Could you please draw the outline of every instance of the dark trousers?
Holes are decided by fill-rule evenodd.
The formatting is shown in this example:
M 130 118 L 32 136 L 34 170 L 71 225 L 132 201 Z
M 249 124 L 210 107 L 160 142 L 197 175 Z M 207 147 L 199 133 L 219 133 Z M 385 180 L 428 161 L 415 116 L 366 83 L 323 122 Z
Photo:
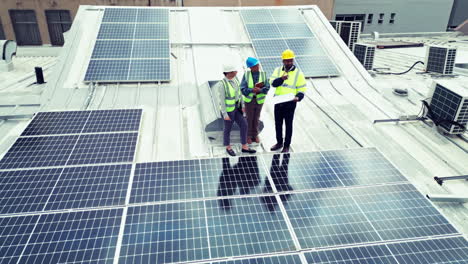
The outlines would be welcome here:
M 276 139 L 278 144 L 282 144 L 283 142 L 285 147 L 290 147 L 293 130 L 293 123 L 294 115 L 296 107 L 297 102 L 284 102 L 286 103 L 276 104 L 274 110 L 275 121 Z M 282 131 L 283 123 L 284 119 L 286 126 L 286 133 L 284 142 L 283 141 Z
M 253 138 L 258 136 L 258 131 L 259 119 L 263 104 L 259 104 L 258 105 L 257 100 L 255 96 L 250 103 L 245 103 L 248 127 L 248 134 L 247 132 L 248 137 Z
M 233 124 L 236 122 L 240 129 L 241 144 L 247 144 L 247 123 L 243 115 L 243 113 L 241 109 L 237 109 L 232 112 L 228 112 L 228 116 L 229 116 L 231 120 L 229 121 L 224 120 L 224 135 L 223 142 L 224 146 L 226 146 L 230 145 L 230 136 Z

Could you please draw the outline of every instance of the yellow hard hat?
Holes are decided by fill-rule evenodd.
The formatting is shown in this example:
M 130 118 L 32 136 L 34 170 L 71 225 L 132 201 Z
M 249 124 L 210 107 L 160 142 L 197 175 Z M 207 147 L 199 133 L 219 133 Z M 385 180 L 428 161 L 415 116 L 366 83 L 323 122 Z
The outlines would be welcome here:
M 286 49 L 284 52 L 283 50 L 282 57 L 283 60 L 287 59 L 291 59 L 295 58 L 295 55 L 293 51 L 289 49 Z

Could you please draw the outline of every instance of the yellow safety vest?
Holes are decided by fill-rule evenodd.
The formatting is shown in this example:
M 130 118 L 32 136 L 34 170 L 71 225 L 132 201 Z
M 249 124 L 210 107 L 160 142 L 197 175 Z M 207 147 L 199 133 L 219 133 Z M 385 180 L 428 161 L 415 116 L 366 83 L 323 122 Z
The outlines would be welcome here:
M 253 90 L 254 86 L 253 79 L 251 71 L 247 71 L 244 76 L 248 85 L 248 88 L 252 90 Z M 263 104 L 265 100 L 266 94 L 262 93 L 259 93 L 256 95 L 257 99 L 257 103 L 259 104 Z M 254 94 L 252 91 L 248 96 L 244 96 L 244 100 L 246 103 L 250 103 L 252 101 Z M 261 82 L 265 82 L 266 78 L 266 73 L 261 71 L 259 74 L 259 78 L 258 82 L 261 83 Z
M 288 73 L 288 79 L 284 81 L 282 85 L 276 87 L 275 94 L 276 95 L 294 94 L 295 95 L 301 92 L 303 93 L 307 90 L 306 85 L 306 80 L 304 75 L 302 71 L 296 67 L 294 70 Z M 277 67 L 273 73 L 270 79 L 270 83 L 272 83 L 274 79 L 281 77 L 284 75 L 283 67 Z
M 223 79 L 222 81 L 224 86 L 225 94 L 225 98 L 226 112 L 232 112 L 235 110 L 236 106 L 236 92 L 234 88 L 232 86 L 230 82 Z M 238 97 L 241 98 L 241 93 L 239 88 L 238 91 Z M 238 86 L 239 84 L 237 78 L 233 79 L 236 83 Z

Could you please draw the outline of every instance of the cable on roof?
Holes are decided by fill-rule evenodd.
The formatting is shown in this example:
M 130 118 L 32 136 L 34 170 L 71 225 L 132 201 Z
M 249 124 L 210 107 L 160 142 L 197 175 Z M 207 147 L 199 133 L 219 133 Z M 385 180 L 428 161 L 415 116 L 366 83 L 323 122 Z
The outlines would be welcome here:
M 416 65 L 420 63 L 424 65 L 424 62 L 422 61 L 418 61 L 416 62 L 407 70 L 403 72 L 398 73 L 386 72 L 382 72 L 376 71 L 377 74 L 392 75 L 402 75 L 407 73 L 413 69 Z

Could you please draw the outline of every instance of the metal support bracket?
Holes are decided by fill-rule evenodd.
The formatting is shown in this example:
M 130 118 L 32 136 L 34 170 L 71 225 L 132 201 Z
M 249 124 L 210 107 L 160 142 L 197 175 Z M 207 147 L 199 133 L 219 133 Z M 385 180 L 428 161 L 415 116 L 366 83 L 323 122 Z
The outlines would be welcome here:
M 378 123 L 393 122 L 399 123 L 400 122 L 409 122 L 420 121 L 424 121 L 428 118 L 423 117 L 411 116 L 401 116 L 400 118 L 394 119 L 384 119 L 374 120 L 374 124 Z
M 459 176 L 447 176 L 437 177 L 439 176 L 434 177 L 434 180 L 440 185 L 442 185 L 444 181 L 451 180 L 458 180 L 463 179 L 468 180 L 468 175 L 463 175 Z
M 445 195 L 427 194 L 426 197 L 432 201 L 437 202 L 453 202 L 464 203 L 468 202 L 468 196 L 463 196 L 449 195 Z
M 17 119 L 29 119 L 33 117 L 33 114 L 24 114 L 22 115 L 2 115 L 0 116 L 0 120 L 4 120 Z

